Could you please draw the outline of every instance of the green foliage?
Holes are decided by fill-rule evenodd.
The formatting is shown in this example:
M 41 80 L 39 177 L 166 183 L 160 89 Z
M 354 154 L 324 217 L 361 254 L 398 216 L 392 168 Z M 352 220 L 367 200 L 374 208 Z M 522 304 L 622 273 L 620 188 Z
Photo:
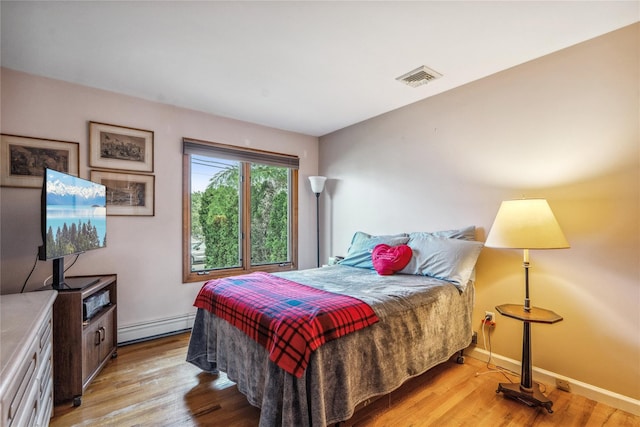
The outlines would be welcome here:
M 286 192 L 280 191 L 275 196 L 267 231 L 265 245 L 267 249 L 268 261 L 272 262 L 285 261 L 289 260 L 288 253 L 288 197 Z
M 253 264 L 261 264 L 288 261 L 288 254 L 288 169 L 279 167 L 260 165 L 252 165 L 251 170 L 251 260 Z
M 288 260 L 288 169 L 262 165 L 253 165 L 251 169 L 252 178 L 251 211 L 251 258 L 253 264 L 259 264 L 279 262 L 284 262 Z
M 206 254 L 205 268 L 220 268 L 236 266 L 240 265 L 239 206 L 239 198 L 238 187 L 239 177 L 238 166 L 216 173 L 202 196 L 199 214 L 199 218 L 206 245 L 205 256 Z
M 201 206 L 201 201 L 203 196 L 203 192 L 199 191 L 191 193 L 191 213 L 192 217 L 191 224 L 191 235 L 193 240 L 203 240 L 203 235 L 202 224 L 199 218 L 199 214 Z
M 192 236 L 203 235 L 206 246 L 206 253 L 205 269 L 239 266 L 241 261 L 240 210 L 240 163 L 214 174 L 205 191 L 194 199 L 192 194 L 192 223 L 198 222 L 198 230 L 192 225 Z M 288 261 L 288 169 L 263 165 L 251 165 L 251 259 L 253 265 Z

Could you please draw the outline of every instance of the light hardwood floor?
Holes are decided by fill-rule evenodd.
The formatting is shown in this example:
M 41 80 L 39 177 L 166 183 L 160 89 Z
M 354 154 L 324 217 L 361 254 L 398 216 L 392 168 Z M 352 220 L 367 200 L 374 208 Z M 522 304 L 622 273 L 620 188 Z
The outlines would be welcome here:
M 210 375 L 185 362 L 189 333 L 182 334 L 118 348 L 118 358 L 111 361 L 88 388 L 79 407 L 72 407 L 71 403 L 56 406 L 51 427 L 90 426 L 182 427 L 199 426 L 249 427 L 258 425 L 259 410 L 249 405 L 244 397 L 224 374 Z M 579 396 L 548 387 L 547 394 L 554 403 L 552 415 L 540 408 L 531 408 L 496 394 L 497 383 L 506 381 L 502 374 L 488 372 L 485 362 L 467 357 L 464 365 L 447 362 L 410 381 L 394 392 L 359 410 L 344 426 L 376 427 L 385 426 L 614 426 L 640 426 L 640 417 L 610 407 Z

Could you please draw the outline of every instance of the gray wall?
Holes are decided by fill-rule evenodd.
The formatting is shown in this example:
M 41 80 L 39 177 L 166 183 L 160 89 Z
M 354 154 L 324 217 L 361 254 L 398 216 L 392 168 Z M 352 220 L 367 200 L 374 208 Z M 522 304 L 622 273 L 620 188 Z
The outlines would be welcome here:
M 1 80 L 2 133 L 75 142 L 80 143 L 80 177 L 89 178 L 88 135 L 88 121 L 94 121 L 154 131 L 155 216 L 109 216 L 107 222 L 108 248 L 86 252 L 69 271 L 68 275 L 118 274 L 119 320 L 119 342 L 188 327 L 195 312 L 192 304 L 202 283 L 182 284 L 182 138 L 187 137 L 297 155 L 300 159 L 299 214 L 299 266 L 305 269 L 316 265 L 315 202 L 307 177 L 317 174 L 318 156 L 318 138 L 269 128 L 54 80 L 2 69 Z M 40 189 L 2 187 L 0 191 L 1 245 L 1 290 L 3 294 L 19 292 L 34 262 L 37 248 L 41 243 L 40 231 Z M 39 262 L 26 290 L 38 290 L 47 276 L 52 274 L 52 262 Z M 74 257 L 67 257 L 68 265 Z
M 405 231 L 425 231 L 475 225 L 479 228 L 477 238 L 484 241 L 502 199 L 546 197 L 572 246 L 570 250 L 532 251 L 531 296 L 533 305 L 551 309 L 565 317 L 556 325 L 533 325 L 533 363 L 538 367 L 637 399 L 640 395 L 640 317 L 638 307 L 640 300 L 640 234 L 639 69 L 638 62 L 640 25 L 636 24 L 322 137 L 320 141 L 320 173 L 329 177 L 323 205 L 324 256 L 344 254 L 355 230 L 384 234 Z M 523 303 L 522 251 L 483 249 L 477 271 L 475 319 L 478 331 L 483 313 L 502 303 Z M 492 340 L 494 352 L 520 361 L 522 324 L 499 315 Z

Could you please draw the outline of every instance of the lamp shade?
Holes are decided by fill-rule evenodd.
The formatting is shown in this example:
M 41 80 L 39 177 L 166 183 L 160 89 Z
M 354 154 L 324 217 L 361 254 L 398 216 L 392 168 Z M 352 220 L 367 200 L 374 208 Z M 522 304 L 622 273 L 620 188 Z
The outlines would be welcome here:
M 569 248 L 569 244 L 564 235 L 546 199 L 522 199 L 502 202 L 485 243 L 486 247 L 503 248 L 534 249 L 552 249 Z
M 325 182 L 327 178 L 323 176 L 310 176 L 309 179 L 311 184 L 311 188 L 313 192 L 317 194 L 321 193 L 324 189 Z

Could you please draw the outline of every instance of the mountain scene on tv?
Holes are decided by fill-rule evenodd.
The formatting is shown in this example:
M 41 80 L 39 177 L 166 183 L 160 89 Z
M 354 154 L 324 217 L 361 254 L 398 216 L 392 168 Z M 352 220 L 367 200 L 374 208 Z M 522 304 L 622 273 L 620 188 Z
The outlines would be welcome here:
M 59 174 L 53 172 L 47 177 L 45 241 L 47 259 L 55 258 L 99 248 L 106 246 L 106 187 L 102 185 L 67 175 Z

